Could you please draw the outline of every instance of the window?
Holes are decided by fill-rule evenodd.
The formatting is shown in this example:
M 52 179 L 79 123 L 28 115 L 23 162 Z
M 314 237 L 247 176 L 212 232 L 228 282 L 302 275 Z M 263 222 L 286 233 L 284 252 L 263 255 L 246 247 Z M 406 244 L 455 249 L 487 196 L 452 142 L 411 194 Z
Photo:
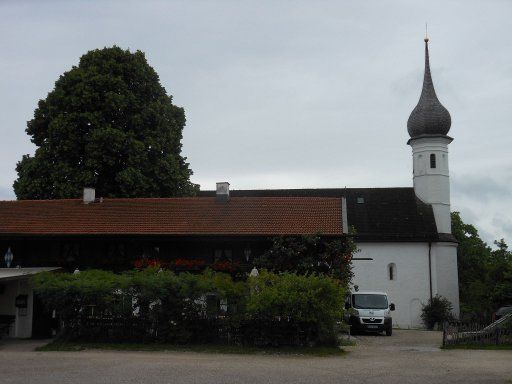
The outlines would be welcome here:
M 436 169 L 436 155 L 434 154 L 430 154 L 430 168 L 434 169 L 435 167 Z
M 357 198 L 357 204 L 364 204 L 365 200 L 364 197 L 360 196 L 358 197 Z
M 231 249 L 215 249 L 214 252 L 214 262 L 222 262 L 226 261 L 233 262 L 232 255 L 233 254 Z
M 64 243 L 61 249 L 61 257 L 62 261 L 67 262 L 65 263 L 76 265 L 77 260 L 79 259 L 80 253 L 80 244 L 76 243 Z
M 352 304 L 354 308 L 365 309 L 387 309 L 389 306 L 387 296 L 382 294 L 352 294 Z
M 394 263 L 390 263 L 388 266 L 388 276 L 390 281 L 396 280 L 396 266 Z

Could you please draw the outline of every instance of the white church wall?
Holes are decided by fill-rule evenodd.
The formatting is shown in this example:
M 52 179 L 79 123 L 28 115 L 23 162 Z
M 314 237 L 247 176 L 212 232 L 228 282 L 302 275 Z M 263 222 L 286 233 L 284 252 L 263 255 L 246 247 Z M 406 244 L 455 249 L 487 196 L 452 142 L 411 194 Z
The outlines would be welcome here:
M 354 260 L 354 275 L 353 284 L 358 286 L 360 291 L 383 291 L 388 293 L 391 302 L 395 303 L 396 311 L 392 313 L 394 326 L 398 326 L 402 328 L 414 328 L 423 327 L 421 320 L 421 304 L 427 303 L 430 296 L 428 243 L 358 243 L 357 246 L 360 251 L 355 254 L 354 258 L 369 258 L 373 260 Z M 392 262 L 395 266 L 395 273 L 394 280 L 390 280 L 388 267 Z
M 452 304 L 454 309 L 453 312 L 458 317 L 460 312 L 459 305 L 458 269 L 457 268 L 457 245 L 453 243 L 435 243 L 432 250 L 433 258 L 435 262 L 435 274 L 434 294 L 439 294 L 447 298 Z

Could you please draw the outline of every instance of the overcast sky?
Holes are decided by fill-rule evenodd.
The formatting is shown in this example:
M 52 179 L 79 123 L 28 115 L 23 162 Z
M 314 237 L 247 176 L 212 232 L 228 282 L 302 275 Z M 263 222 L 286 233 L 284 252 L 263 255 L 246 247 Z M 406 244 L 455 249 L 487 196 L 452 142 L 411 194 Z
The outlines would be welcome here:
M 188 123 L 184 130 L 183 151 L 194 172 L 193 181 L 210 190 L 216 181 L 230 181 L 232 188 L 375 187 L 412 186 L 412 158 L 405 124 L 421 93 L 424 57 L 423 37 L 426 20 L 429 26 L 432 77 L 439 97 L 452 116 L 450 158 L 453 210 L 460 211 L 465 221 L 475 224 L 486 241 L 503 237 L 512 243 L 512 38 L 512 1 L 265 1 L 107 1 L 0 1 L 0 199 L 13 199 L 12 183 L 16 177 L 15 166 L 23 154 L 35 152 L 24 130 L 40 98 L 45 98 L 59 76 L 78 63 L 79 57 L 89 50 L 114 45 L 143 51 L 176 104 L 185 108 Z

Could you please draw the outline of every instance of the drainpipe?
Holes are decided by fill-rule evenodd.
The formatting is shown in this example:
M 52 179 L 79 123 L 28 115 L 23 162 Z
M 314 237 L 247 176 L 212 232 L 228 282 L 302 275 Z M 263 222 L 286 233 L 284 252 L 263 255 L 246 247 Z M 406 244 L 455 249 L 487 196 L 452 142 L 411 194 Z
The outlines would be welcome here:
M 428 252 L 429 270 L 429 283 L 430 295 L 430 299 L 431 301 L 433 297 L 432 286 L 432 272 L 431 253 L 432 243 L 433 242 L 429 241 L 428 246 Z

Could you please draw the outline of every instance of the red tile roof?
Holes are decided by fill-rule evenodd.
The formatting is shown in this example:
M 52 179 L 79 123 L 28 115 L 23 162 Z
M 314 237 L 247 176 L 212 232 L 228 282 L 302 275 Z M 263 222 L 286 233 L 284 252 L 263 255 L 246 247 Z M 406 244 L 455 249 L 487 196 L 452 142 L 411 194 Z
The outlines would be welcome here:
M 283 235 L 322 233 L 326 235 L 342 235 L 341 198 L 307 197 L 232 197 L 228 203 L 218 202 L 212 197 L 185 198 L 104 199 L 102 203 L 83 204 L 82 200 L 0 201 L 0 235 L 77 235 L 96 234 L 119 235 L 127 234 L 150 235 Z

